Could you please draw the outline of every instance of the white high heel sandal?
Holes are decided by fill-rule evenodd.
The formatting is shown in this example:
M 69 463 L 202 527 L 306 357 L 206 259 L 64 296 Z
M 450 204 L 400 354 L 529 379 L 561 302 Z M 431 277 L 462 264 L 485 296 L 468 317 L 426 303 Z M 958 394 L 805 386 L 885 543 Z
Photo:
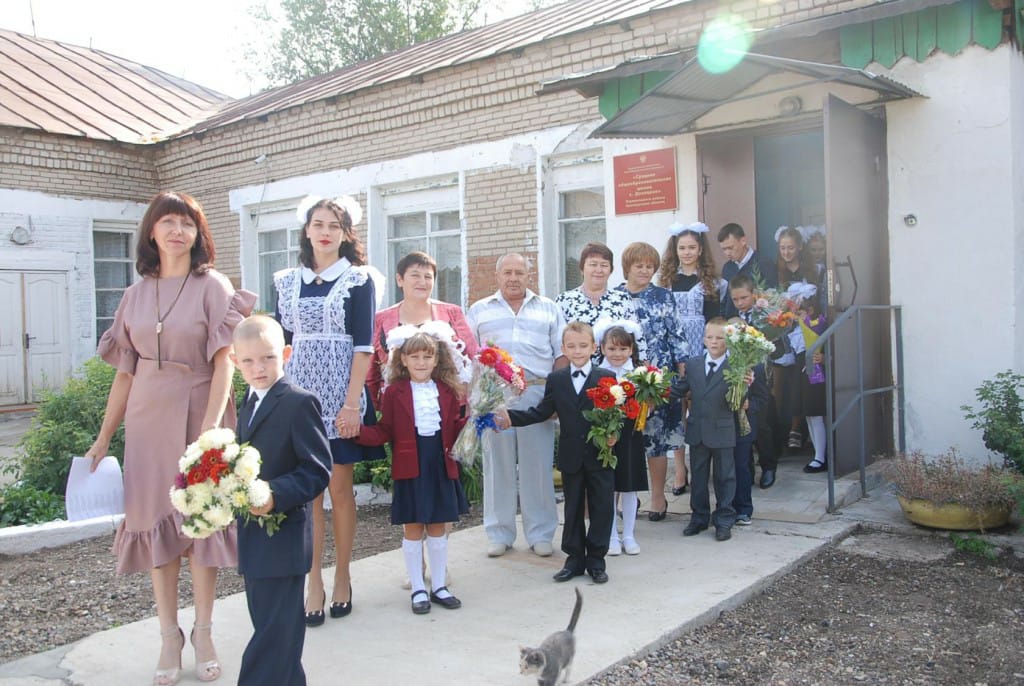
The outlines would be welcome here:
M 177 635 L 180 639 L 180 646 L 178 653 L 177 666 L 164 669 L 156 669 L 153 678 L 153 682 L 154 686 L 172 686 L 178 682 L 180 678 L 181 666 L 181 653 L 184 649 L 185 643 L 184 635 L 180 627 L 174 627 L 174 629 L 166 631 L 161 631 L 161 636 L 162 640 Z
M 194 624 L 190 637 L 195 654 L 196 670 L 196 677 L 202 682 L 211 682 L 217 680 L 221 675 L 222 670 L 215 653 L 213 659 L 201 662 L 199 659 L 199 653 L 196 647 L 194 637 L 197 630 L 200 631 L 212 632 L 212 623 L 205 625 Z

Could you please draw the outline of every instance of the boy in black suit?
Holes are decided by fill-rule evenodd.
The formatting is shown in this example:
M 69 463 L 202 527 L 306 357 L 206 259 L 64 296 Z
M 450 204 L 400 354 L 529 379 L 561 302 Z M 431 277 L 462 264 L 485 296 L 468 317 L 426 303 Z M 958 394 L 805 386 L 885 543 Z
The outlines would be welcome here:
M 262 462 L 259 477 L 270 484 L 271 497 L 263 507 L 251 510 L 252 516 L 280 513 L 287 515 L 272 537 L 254 520 L 238 519 L 239 573 L 244 576 L 247 601 L 254 632 L 243 654 L 238 683 L 242 686 L 304 686 L 307 682 L 301 663 L 305 629 L 303 609 L 304 578 L 312 564 L 312 540 L 310 502 L 328 486 L 333 460 L 321 417 L 321 406 L 314 396 L 284 379 L 284 365 L 292 350 L 285 343 L 282 329 L 274 319 L 264 316 L 251 316 L 234 329 L 232 360 L 250 386 L 248 399 L 238 415 L 238 442 L 248 442 L 260 452 Z
M 585 390 L 595 387 L 603 376 L 614 378 L 616 374 L 591 363 L 596 347 L 592 327 L 576 320 L 567 325 L 562 334 L 562 353 L 570 362 L 569 366 L 551 372 L 547 377 L 544 395 L 539 404 L 527 410 L 509 410 L 502 419 L 505 426 L 525 426 L 545 421 L 557 413 L 560 424 L 557 465 L 562 475 L 564 499 L 564 523 L 561 547 L 568 557 L 562 569 L 554 575 L 554 580 L 560 583 L 588 572 L 596 584 L 608 582 L 605 561 L 614 514 L 614 470 L 601 465 L 595 445 L 586 438 L 591 426 L 581 413 L 594 407 Z M 590 527 L 585 529 L 585 511 L 589 511 Z

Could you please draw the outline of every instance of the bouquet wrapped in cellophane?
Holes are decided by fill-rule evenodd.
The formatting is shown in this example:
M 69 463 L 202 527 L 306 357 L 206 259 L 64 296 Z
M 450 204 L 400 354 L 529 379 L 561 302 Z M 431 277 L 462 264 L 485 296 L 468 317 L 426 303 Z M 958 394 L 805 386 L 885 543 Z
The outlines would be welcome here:
M 202 539 L 228 527 L 238 516 L 244 516 L 248 520 L 254 517 L 249 512 L 251 507 L 261 507 L 267 503 L 271 495 L 269 484 L 258 478 L 261 462 L 260 453 L 249 444 L 239 445 L 232 429 L 218 428 L 203 432 L 194 443 L 189 444 L 179 462 L 179 472 L 169 493 L 172 506 L 184 516 L 181 532 L 193 539 Z M 255 517 L 256 521 L 270 535 L 274 534 L 285 517 L 283 513 Z
M 728 365 L 722 373 L 728 385 L 727 399 L 732 410 L 738 413 L 741 435 L 751 434 L 751 424 L 742 406 L 747 392 L 746 376 L 757 364 L 763 364 L 774 350 L 774 345 L 754 326 L 740 323 L 726 325 L 723 330 L 725 335 L 728 353 Z
M 625 419 L 636 419 L 640 411 L 640 406 L 635 397 L 636 389 L 632 382 L 625 380 L 617 382 L 614 377 L 602 377 L 597 386 L 585 391 L 594 405 L 593 409 L 582 411 L 583 416 L 592 424 L 587 437 L 597 448 L 602 466 L 614 469 L 617 465 L 617 457 L 610 442 L 612 438 L 618 440 Z
M 767 340 L 774 341 L 791 331 L 799 319 L 798 308 L 798 301 L 790 296 L 788 292 L 780 292 L 775 289 L 768 288 L 758 292 L 754 305 L 751 310 L 751 324 L 764 335 Z
M 671 379 L 675 376 L 675 372 L 652 365 L 641 365 L 626 373 L 624 378 L 632 382 L 635 388 L 635 398 L 639 405 L 639 413 L 636 418 L 635 427 L 636 431 L 643 431 L 646 425 L 647 418 L 654 409 L 669 402 L 671 389 Z
M 463 464 L 472 465 L 476 458 L 483 432 L 488 429 L 498 429 L 494 414 L 495 409 L 521 394 L 525 389 L 525 375 L 521 367 L 515 364 L 508 352 L 494 345 L 488 345 L 477 352 L 473 362 L 473 372 L 468 399 L 469 419 L 457 438 L 452 450 L 452 458 Z

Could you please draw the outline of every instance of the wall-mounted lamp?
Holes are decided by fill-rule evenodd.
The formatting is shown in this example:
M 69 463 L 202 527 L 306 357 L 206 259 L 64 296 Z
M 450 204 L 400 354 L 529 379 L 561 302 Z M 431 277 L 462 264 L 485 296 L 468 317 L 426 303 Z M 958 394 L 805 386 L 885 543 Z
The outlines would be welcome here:
M 12 231 L 10 235 L 10 241 L 17 245 L 26 245 L 31 242 L 31 232 L 25 226 L 17 225 Z
M 253 160 L 256 165 L 260 165 L 267 161 L 267 154 L 263 153 L 264 154 L 261 154 Z
M 801 111 L 803 106 L 801 98 L 795 95 L 792 95 L 781 98 L 777 106 L 780 116 L 792 116 L 797 114 Z

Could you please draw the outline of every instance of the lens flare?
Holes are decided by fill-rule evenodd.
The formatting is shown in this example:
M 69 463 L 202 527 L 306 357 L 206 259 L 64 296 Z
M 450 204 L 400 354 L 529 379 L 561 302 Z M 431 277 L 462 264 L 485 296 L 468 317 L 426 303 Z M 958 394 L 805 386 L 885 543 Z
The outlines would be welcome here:
M 748 24 L 737 15 L 726 15 L 712 20 L 706 27 L 699 40 L 697 52 L 698 61 L 707 72 L 717 74 L 728 72 L 740 62 L 750 47 L 752 40 L 752 33 Z

